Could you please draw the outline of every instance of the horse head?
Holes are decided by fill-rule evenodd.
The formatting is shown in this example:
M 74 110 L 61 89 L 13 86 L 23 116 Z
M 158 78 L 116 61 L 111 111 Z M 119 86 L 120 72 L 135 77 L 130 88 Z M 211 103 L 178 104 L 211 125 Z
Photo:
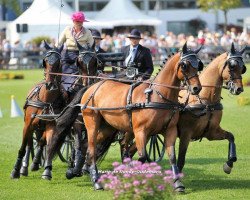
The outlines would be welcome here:
M 235 47 L 233 42 L 230 50 L 227 54 L 226 60 L 221 71 L 221 76 L 226 83 L 229 90 L 231 94 L 235 95 L 239 95 L 242 91 L 243 93 L 242 74 L 244 74 L 246 71 L 246 67 L 243 60 L 242 55 L 244 52 L 246 48 L 246 47 L 238 51 Z
M 57 73 L 61 72 L 61 52 L 63 49 L 63 44 L 62 46 L 58 48 L 54 48 L 50 47 L 48 43 L 45 40 L 44 42 L 44 46 L 46 50 L 43 60 L 43 65 L 45 73 L 45 81 L 46 89 L 49 90 L 54 90 L 58 89 L 58 85 L 60 84 L 60 80 L 61 76 L 59 76 L 51 74 L 49 73 Z
M 177 78 L 178 76 L 179 80 L 183 80 L 186 85 L 188 85 L 188 90 L 194 95 L 198 94 L 201 90 L 202 89 L 198 76 L 198 71 L 201 71 L 203 68 L 203 64 L 201 60 L 197 57 L 198 52 L 201 50 L 202 46 L 199 48 L 195 50 L 190 50 L 192 49 L 187 48 L 187 43 L 185 43 L 182 49 L 182 50 L 179 61 L 177 65 Z
M 81 74 L 81 75 L 85 76 L 84 78 L 83 76 L 83 85 L 91 85 L 94 81 L 94 79 L 93 78 L 89 78 L 87 77 L 86 76 L 95 76 L 97 73 L 97 56 L 94 47 L 95 44 L 91 45 L 93 46 L 85 45 L 87 46 L 82 46 L 76 41 L 77 46 L 79 50 L 79 55 L 77 58 L 76 63 L 79 69 L 79 71 Z

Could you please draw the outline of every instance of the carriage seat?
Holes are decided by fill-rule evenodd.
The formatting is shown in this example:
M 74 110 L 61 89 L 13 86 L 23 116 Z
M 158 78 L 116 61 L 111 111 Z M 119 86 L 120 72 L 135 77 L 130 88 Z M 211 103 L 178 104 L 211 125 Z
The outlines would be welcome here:
M 125 58 L 123 53 L 98 53 L 97 55 L 98 59 L 99 59 L 103 62 L 121 62 L 125 60 Z

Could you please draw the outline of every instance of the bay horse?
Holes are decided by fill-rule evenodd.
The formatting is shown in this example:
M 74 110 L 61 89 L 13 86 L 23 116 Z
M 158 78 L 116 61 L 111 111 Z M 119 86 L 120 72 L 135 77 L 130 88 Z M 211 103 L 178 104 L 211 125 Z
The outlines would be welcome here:
M 186 154 L 190 140 L 198 140 L 206 137 L 209 140 L 222 140 L 226 139 L 229 141 L 228 158 L 227 162 L 224 164 L 223 169 L 228 175 L 233 167 L 233 162 L 236 162 L 237 158 L 236 153 L 236 146 L 234 140 L 234 136 L 232 133 L 221 128 L 220 124 L 222 116 L 222 112 L 223 108 L 221 102 L 221 95 L 223 82 L 226 82 L 229 92 L 234 95 L 238 95 L 243 91 L 242 76 L 246 71 L 246 67 L 243 61 L 242 56 L 245 48 L 239 51 L 236 50 L 233 43 L 232 43 L 230 51 L 222 54 L 215 58 L 200 75 L 200 80 L 202 87 L 202 89 L 198 96 L 192 95 L 185 91 L 180 91 L 180 102 L 187 105 L 182 113 L 181 111 L 177 127 L 178 127 L 178 133 L 180 140 L 177 166 L 181 172 L 184 166 Z
M 76 96 L 78 91 L 87 90 L 84 88 L 91 84 L 96 80 L 88 77 L 92 76 L 96 76 L 97 74 L 97 56 L 94 48 L 94 44 L 92 47 L 88 46 L 89 45 L 82 46 L 76 41 L 75 41 L 79 50 L 79 54 L 75 62 L 78 67 L 79 71 L 80 77 L 82 76 L 82 80 L 81 85 L 79 82 L 72 84 L 71 88 L 72 87 L 71 91 L 74 90 L 76 94 Z M 70 126 L 66 131 L 67 135 L 71 132 L 71 128 L 73 127 L 75 138 L 75 143 L 73 155 L 75 165 L 83 165 L 81 164 L 84 160 L 84 155 L 86 154 L 85 150 L 86 150 L 81 143 L 83 139 L 82 133 L 85 129 L 85 128 L 82 121 L 82 117 L 78 116 L 79 111 L 76 110 L 75 114 L 76 116 L 72 122 Z M 52 177 L 52 160 L 48 155 L 45 164 L 45 169 L 42 175 L 42 178 L 45 179 L 50 180 Z M 73 98 L 75 96 L 71 96 L 71 98 L 69 105 L 66 106 L 63 111 L 60 115 L 63 115 L 64 111 L 69 107 L 71 106 L 74 101 L 72 100 Z M 48 146 L 48 147 L 47 151 L 49 156 L 50 153 L 50 146 Z M 56 144 L 58 145 L 56 146 L 61 146 L 62 142 L 64 142 L 65 136 L 61 143 Z M 57 122 L 55 128 L 54 126 L 54 131 L 56 131 Z M 65 121 L 61 123 L 63 123 L 68 124 Z M 54 140 L 54 136 L 53 134 L 52 140 Z M 77 117 L 77 121 L 76 123 L 76 119 Z M 73 101 L 72 103 L 71 100 Z
M 159 74 L 149 83 L 143 83 L 135 87 L 135 85 L 130 86 L 120 82 L 108 80 L 97 83 L 91 86 L 83 95 L 81 101 L 83 119 L 87 130 L 88 140 L 88 160 L 90 176 L 94 186 L 94 189 L 98 190 L 102 189 L 102 185 L 98 181 L 99 176 L 96 164 L 96 141 L 97 135 L 104 133 L 107 129 L 124 131 L 134 133 L 137 148 L 139 156 L 139 161 L 145 162 L 146 158 L 145 148 L 146 144 L 146 139 L 149 135 L 158 133 L 164 130 L 166 139 L 166 149 L 173 172 L 174 186 L 175 190 L 180 192 L 184 191 L 184 187 L 179 178 L 178 173 L 178 169 L 176 164 L 175 147 L 175 143 L 177 136 L 177 123 L 179 115 L 178 93 L 179 93 L 181 80 L 185 80 L 188 85 L 188 90 L 193 94 L 198 94 L 201 89 L 201 87 L 197 73 L 200 61 L 197 57 L 197 54 L 201 48 L 194 51 L 187 48 L 187 43 L 182 47 L 182 52 L 176 54 L 168 60 Z
M 14 168 L 11 173 L 11 178 L 15 179 L 20 177 L 20 168 L 22 174 L 26 176 L 28 175 L 28 167 L 30 152 L 33 146 L 33 132 L 36 131 L 38 135 L 42 135 L 45 130 L 46 134 L 46 139 L 49 144 L 53 130 L 53 122 L 44 124 L 40 119 L 33 117 L 37 114 L 44 114 L 57 113 L 64 105 L 63 99 L 61 94 L 60 81 L 60 76 L 51 75 L 50 72 L 59 73 L 61 72 L 61 53 L 63 46 L 56 48 L 51 48 L 44 40 L 44 46 L 46 50 L 45 55 L 43 59 L 44 75 L 44 81 L 43 81 L 32 88 L 27 97 L 24 107 L 24 123 L 22 143 L 18 153 L 18 156 Z M 23 161 L 23 167 L 22 164 L 22 159 Z
M 42 103 L 44 98 L 40 97 L 44 90 L 35 88 L 42 86 L 39 84 L 30 91 L 36 94 L 28 95 L 25 106 L 25 120 L 31 113 L 33 123 L 25 121 L 25 126 L 30 126 L 29 128 L 30 130 L 28 134 L 29 136 L 35 131 L 37 136 L 39 139 L 38 147 L 31 166 L 31 171 L 38 171 L 43 150 L 43 149 L 46 144 L 49 145 L 53 135 L 55 128 L 55 120 L 49 120 L 45 117 L 43 115 L 50 114 L 55 114 L 62 110 L 66 104 L 64 103 L 60 106 L 60 110 L 58 112 L 58 105 L 57 108 L 57 112 L 55 112 L 55 102 L 50 108 L 50 112 L 46 113 L 46 106 L 48 104 L 52 103 L 47 100 L 46 105 L 45 104 Z M 76 62 L 80 73 L 83 77 L 72 85 L 72 89 L 76 91 L 78 90 L 80 85 L 85 84 L 91 84 L 92 80 L 91 80 L 86 76 L 91 75 L 95 75 L 97 71 L 96 59 L 92 56 L 93 48 L 78 46 L 80 52 L 77 58 Z M 61 86 L 60 75 L 57 76 L 57 82 L 55 87 L 49 92 L 42 96 L 49 95 L 60 101 L 64 100 L 68 101 L 69 97 L 64 98 L 67 94 Z M 29 160 L 31 148 L 33 144 L 32 138 L 29 138 L 29 143 L 27 147 L 26 153 L 22 163 L 21 174 L 27 177 L 28 171 Z M 78 124 L 74 124 L 74 131 L 76 135 L 82 135 L 82 126 Z M 53 73 L 60 73 L 61 69 L 59 70 L 45 70 L 45 76 L 47 73 L 47 77 L 54 76 Z M 47 56 L 54 50 L 45 42 L 45 47 L 48 51 Z M 47 176 L 47 173 L 41 177 L 47 179 L 51 179 L 53 176 Z M 44 67 L 47 67 L 47 60 L 46 56 L 43 62 Z M 16 171 L 11 173 L 17 173 L 18 178 L 21 176 Z M 33 118 L 40 115 L 35 121 Z M 60 49 L 60 53 L 62 51 L 63 45 Z M 12 178 L 16 178 L 16 177 L 12 175 L 11 174 Z M 31 123 L 31 124 L 26 125 L 26 123 Z M 51 72 L 51 76 L 49 73 L 46 72 Z M 47 84 L 46 80 L 45 82 L 46 86 Z M 52 83 L 48 83 L 49 86 Z M 42 114 L 41 116 L 40 114 L 42 110 Z M 37 120 L 40 118 L 42 120 Z M 77 139 L 80 137 L 76 137 Z M 60 94 L 57 93 L 60 92 Z

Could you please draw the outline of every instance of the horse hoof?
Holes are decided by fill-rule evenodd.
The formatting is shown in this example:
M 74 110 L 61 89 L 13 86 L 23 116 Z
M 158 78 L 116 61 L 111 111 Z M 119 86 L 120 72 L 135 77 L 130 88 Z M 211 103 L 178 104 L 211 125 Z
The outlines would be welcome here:
M 52 172 L 49 170 L 45 170 L 42 175 L 42 179 L 47 180 L 51 180 L 52 178 Z
M 38 171 L 39 169 L 39 164 L 37 163 L 32 163 L 31 165 L 31 169 L 30 167 L 31 171 Z
M 100 184 L 102 183 L 95 182 L 94 185 L 94 190 L 104 190 L 102 185 Z
M 75 177 L 75 174 L 73 173 L 73 169 L 71 168 L 67 170 L 66 173 L 66 177 L 67 179 L 71 179 Z
M 11 179 L 19 179 L 20 177 L 20 171 L 19 171 L 15 169 L 13 169 L 11 173 L 11 177 L 10 175 Z
M 230 174 L 232 169 L 232 167 L 230 167 L 226 162 L 223 166 L 223 169 L 225 173 Z
M 66 172 L 66 177 L 67 179 L 71 179 L 75 177 L 79 177 L 83 176 L 83 173 L 80 171 L 79 173 L 75 173 L 73 168 L 69 168 Z
M 184 193 L 185 192 L 185 188 L 183 184 L 182 184 L 180 180 L 176 180 L 176 182 L 174 184 L 174 191 L 178 193 Z
M 22 167 L 20 171 L 20 174 L 23 176 L 28 176 L 28 167 Z

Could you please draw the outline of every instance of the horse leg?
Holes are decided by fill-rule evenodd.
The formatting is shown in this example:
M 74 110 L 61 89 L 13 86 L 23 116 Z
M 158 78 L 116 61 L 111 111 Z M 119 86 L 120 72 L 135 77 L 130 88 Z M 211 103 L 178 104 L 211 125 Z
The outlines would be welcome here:
M 180 180 L 178 168 L 176 164 L 175 144 L 177 137 L 177 127 L 175 126 L 168 128 L 166 135 L 166 150 L 170 163 L 173 175 L 174 186 L 174 190 L 177 192 L 184 192 L 185 188 L 181 181 Z
M 227 162 L 224 163 L 223 168 L 224 172 L 228 174 L 230 174 L 233 167 L 233 163 L 237 161 L 236 148 L 234 136 L 232 133 L 224 130 L 220 127 L 218 127 L 215 132 L 209 132 L 209 134 L 207 137 L 208 140 L 222 140 L 226 139 L 229 141 L 228 154 L 228 158 Z
M 33 142 L 32 137 L 29 137 L 28 141 L 28 145 L 26 147 L 26 151 L 25 155 L 23 159 L 22 166 L 20 170 L 20 174 L 23 176 L 28 176 L 28 171 L 29 161 L 31 150 L 31 149 L 33 146 Z
M 101 116 L 98 116 L 98 114 L 92 116 L 86 115 L 86 117 L 83 113 L 84 119 L 85 125 L 86 125 L 88 140 L 88 151 L 87 155 L 89 159 L 87 160 L 89 165 L 90 165 L 88 169 L 89 169 L 90 176 L 95 190 L 103 190 L 102 184 L 98 183 L 99 175 L 96 163 L 96 143 L 98 130 L 100 126 L 100 124 Z
M 75 156 L 74 162 L 74 166 L 73 168 L 69 168 L 66 172 L 66 177 L 67 179 L 71 179 L 75 177 L 80 177 L 83 175 L 82 170 L 82 166 L 83 168 L 85 158 L 83 154 L 82 153 L 81 141 L 83 140 L 82 135 L 82 130 L 83 132 L 82 125 L 78 124 L 75 123 L 73 127 L 75 132 L 75 145 L 74 150 L 75 148 L 75 153 L 74 158 Z
M 90 164 L 89 166 L 88 161 L 89 159 L 87 150 L 88 148 L 88 142 L 87 135 L 82 142 L 83 144 L 83 155 L 85 156 L 85 160 L 84 164 L 82 168 L 82 173 L 85 174 L 89 174 L 89 168 Z
M 190 139 L 189 135 L 187 131 L 181 131 L 180 138 L 179 146 L 179 150 L 178 157 L 177 166 L 179 170 L 179 172 L 182 172 L 182 170 L 185 164 L 185 160 L 188 147 Z
M 133 133 L 129 132 L 125 132 L 124 135 L 123 139 L 119 141 L 120 145 L 120 150 L 122 162 L 125 158 L 132 158 L 132 156 L 130 154 L 130 149 L 129 144 L 131 141 L 132 139 L 133 141 Z
M 45 165 L 45 169 L 42 175 L 42 179 L 47 180 L 51 180 L 52 178 L 52 158 L 47 157 L 46 160 Z M 51 125 L 47 124 L 49 125 L 46 125 L 45 135 L 48 148 L 50 146 L 51 146 L 52 139 L 53 135 L 55 132 L 55 126 L 50 124 Z
M 19 150 L 18 155 L 16 162 L 14 166 L 14 168 L 11 173 L 11 178 L 14 179 L 20 178 L 20 171 L 22 164 L 22 160 L 25 155 L 26 151 L 25 149 L 28 142 L 28 138 L 32 135 L 33 131 L 28 124 L 31 124 L 29 123 L 25 123 L 25 125 L 23 129 L 23 137 L 21 147 Z
M 46 144 L 46 133 L 45 131 L 42 135 L 42 138 L 41 136 L 39 137 L 40 132 L 38 132 L 37 134 L 36 132 L 37 138 L 37 142 L 38 142 L 37 146 L 38 145 L 36 153 L 33 159 L 33 161 L 31 167 L 31 171 L 35 171 L 39 170 L 39 166 L 41 163 L 41 159 L 44 147 Z
M 135 137 L 136 147 L 138 152 L 139 158 L 138 160 L 142 162 L 142 163 L 146 163 L 145 162 L 147 158 L 146 157 L 146 135 L 145 131 L 135 131 L 134 133 Z
M 223 169 L 225 173 L 230 174 L 231 172 L 232 167 L 233 169 L 233 163 L 237 161 L 236 148 L 234 136 L 231 132 L 227 132 L 226 130 L 226 138 L 229 142 L 228 153 L 228 161 L 224 164 Z

